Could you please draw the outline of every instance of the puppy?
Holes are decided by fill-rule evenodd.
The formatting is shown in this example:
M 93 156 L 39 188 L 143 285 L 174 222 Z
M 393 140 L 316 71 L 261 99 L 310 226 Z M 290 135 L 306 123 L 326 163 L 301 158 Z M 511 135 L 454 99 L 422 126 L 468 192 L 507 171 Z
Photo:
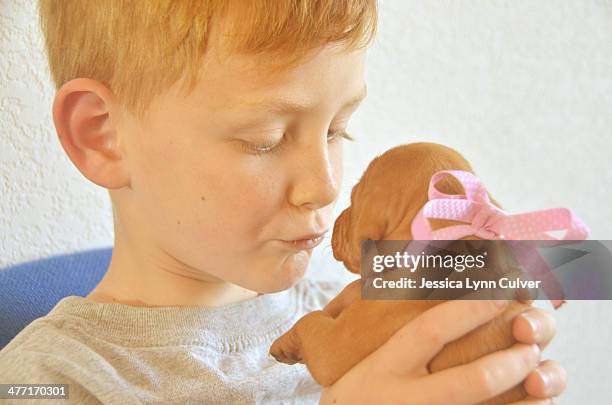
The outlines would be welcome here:
M 420 208 L 427 202 L 429 181 L 433 174 L 441 170 L 465 170 L 473 173 L 471 166 L 458 152 L 442 145 L 422 142 L 399 146 L 389 150 L 372 161 L 351 193 L 351 204 L 335 221 L 332 238 L 332 248 L 335 259 L 341 261 L 349 271 L 360 275 L 361 240 L 412 240 L 411 223 Z M 291 329 L 272 344 L 270 352 L 278 361 L 289 364 L 304 363 L 315 380 L 322 386 L 329 386 L 364 358 L 382 345 L 406 323 L 431 307 L 444 301 L 437 300 L 361 300 L 361 278 L 348 285 L 321 310 L 312 312 L 301 318 Z M 518 314 L 529 308 L 529 303 L 513 301 L 502 315 L 445 346 L 430 362 L 429 371 L 434 372 L 469 362 L 492 352 L 507 348 L 516 343 L 512 333 L 512 320 Z M 517 401 L 527 396 L 521 384 L 483 403 L 493 405 Z M 436 185 L 437 189 L 448 194 L 463 194 L 463 188 L 455 178 L 448 177 Z M 429 220 L 433 230 L 460 223 L 455 220 Z M 489 196 L 492 203 L 500 208 L 499 204 Z M 472 236 L 463 239 L 479 239 Z

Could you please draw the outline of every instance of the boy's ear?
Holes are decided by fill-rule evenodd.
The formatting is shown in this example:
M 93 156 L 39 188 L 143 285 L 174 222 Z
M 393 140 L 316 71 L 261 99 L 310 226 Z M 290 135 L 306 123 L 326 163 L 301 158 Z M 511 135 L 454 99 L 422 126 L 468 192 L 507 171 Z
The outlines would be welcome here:
M 118 112 L 114 103 L 112 92 L 100 82 L 85 78 L 77 78 L 66 83 L 58 90 L 53 105 L 53 119 L 60 142 L 71 161 L 84 176 L 94 183 L 108 189 L 115 189 L 130 185 L 129 173 L 124 151 L 120 147 L 120 141 L 116 125 L 118 121 Z

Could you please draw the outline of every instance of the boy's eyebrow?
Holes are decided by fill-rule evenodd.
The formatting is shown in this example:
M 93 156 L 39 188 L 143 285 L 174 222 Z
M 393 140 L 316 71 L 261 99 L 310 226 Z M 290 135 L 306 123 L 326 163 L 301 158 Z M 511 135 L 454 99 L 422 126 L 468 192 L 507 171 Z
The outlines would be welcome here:
M 311 108 L 306 104 L 298 102 L 300 101 L 288 100 L 276 100 L 272 101 L 264 101 L 245 104 L 245 107 L 255 110 L 261 110 L 272 113 L 280 114 L 289 113 L 306 110 L 306 109 Z M 365 82 L 359 93 L 344 103 L 342 109 L 355 106 L 361 102 L 367 95 L 367 86 Z

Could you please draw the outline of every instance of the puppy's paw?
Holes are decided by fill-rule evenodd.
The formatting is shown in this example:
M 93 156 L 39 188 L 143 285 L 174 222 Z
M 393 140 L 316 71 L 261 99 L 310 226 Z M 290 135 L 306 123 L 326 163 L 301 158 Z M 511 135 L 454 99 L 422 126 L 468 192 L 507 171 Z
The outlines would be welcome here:
M 299 353 L 299 349 L 292 337 L 291 331 L 290 331 L 276 339 L 271 346 L 269 353 L 278 361 L 290 365 L 303 361 Z

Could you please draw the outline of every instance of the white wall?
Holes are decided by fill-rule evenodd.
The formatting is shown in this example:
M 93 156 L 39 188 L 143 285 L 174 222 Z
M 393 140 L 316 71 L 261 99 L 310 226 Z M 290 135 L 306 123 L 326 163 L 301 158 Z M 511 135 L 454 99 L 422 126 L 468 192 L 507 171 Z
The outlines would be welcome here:
M 344 190 L 337 205 L 338 213 L 348 204 L 348 191 L 374 156 L 397 144 L 426 140 L 448 144 L 464 154 L 499 202 L 513 212 L 563 206 L 572 208 L 592 229 L 592 239 L 612 239 L 612 219 L 609 206 L 612 195 L 612 170 L 607 166 L 612 143 L 612 2 L 603 0 L 427 1 L 381 0 L 379 34 L 368 56 L 367 77 L 369 95 L 349 126 L 358 141 L 354 146 L 347 142 Z M 56 138 L 50 113 L 53 91 L 42 52 L 42 39 L 38 31 L 34 1 L 4 1 L 0 3 L 0 267 L 53 254 L 112 244 L 110 203 L 105 191 L 85 180 L 64 154 Z M 612 302 L 572 302 L 556 312 L 559 333 L 544 356 L 560 361 L 569 372 L 569 385 L 558 404 L 600 404 L 611 400 L 612 350 Z M 351 277 L 333 261 L 328 242 L 314 256 L 311 277 Z

